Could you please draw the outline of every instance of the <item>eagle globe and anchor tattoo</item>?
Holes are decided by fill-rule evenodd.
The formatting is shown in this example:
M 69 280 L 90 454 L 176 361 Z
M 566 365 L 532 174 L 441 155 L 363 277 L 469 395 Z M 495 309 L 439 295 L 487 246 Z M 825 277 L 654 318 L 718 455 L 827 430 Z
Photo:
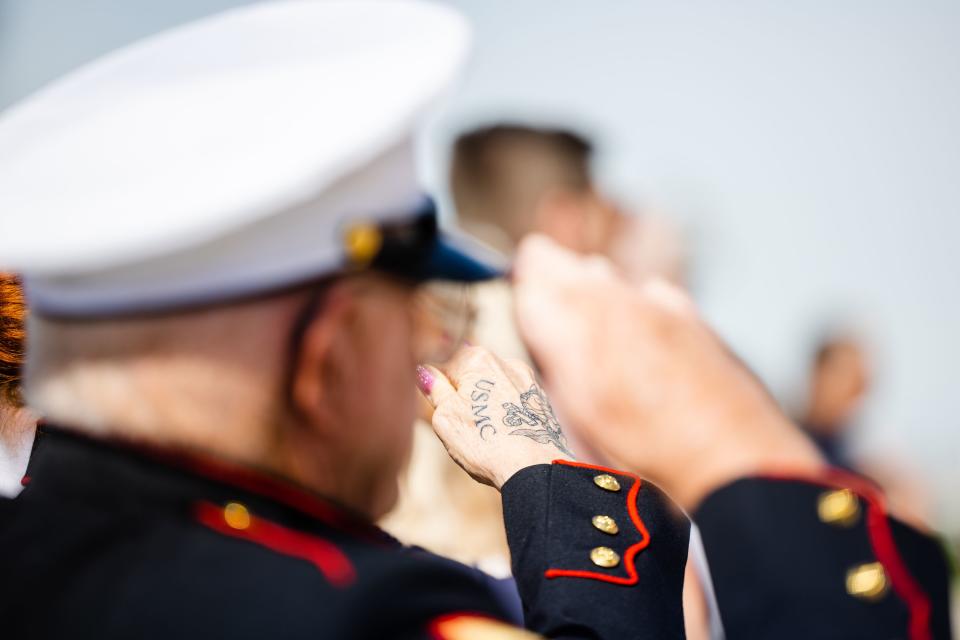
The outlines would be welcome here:
M 552 444 L 560 451 L 572 457 L 560 424 L 548 399 L 540 387 L 534 382 L 529 389 L 520 395 L 520 405 L 507 401 L 501 405 L 506 413 L 502 420 L 503 425 L 511 428 L 509 435 L 525 436 L 541 444 Z M 471 394 L 472 410 L 475 425 L 480 431 L 480 439 L 486 439 L 485 433 L 489 430 L 495 435 L 497 430 L 489 416 L 485 413 L 488 407 L 485 403 L 490 398 L 495 382 L 482 379 L 475 383 Z

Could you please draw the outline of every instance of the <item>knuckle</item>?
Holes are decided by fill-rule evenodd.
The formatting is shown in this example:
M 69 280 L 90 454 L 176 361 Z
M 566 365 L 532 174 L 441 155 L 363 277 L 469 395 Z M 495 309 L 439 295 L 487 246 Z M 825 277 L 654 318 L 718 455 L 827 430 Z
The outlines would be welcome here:
M 465 369 L 477 369 L 490 368 L 495 361 L 495 357 L 490 351 L 483 347 L 477 346 L 468 346 L 464 352 L 463 363 Z
M 518 372 L 521 372 L 532 377 L 533 375 L 533 371 L 530 365 L 522 359 L 516 358 L 508 358 L 503 361 L 508 367 Z
M 433 424 L 451 425 L 460 419 L 463 413 L 463 408 L 459 399 L 451 397 L 435 409 L 433 416 Z

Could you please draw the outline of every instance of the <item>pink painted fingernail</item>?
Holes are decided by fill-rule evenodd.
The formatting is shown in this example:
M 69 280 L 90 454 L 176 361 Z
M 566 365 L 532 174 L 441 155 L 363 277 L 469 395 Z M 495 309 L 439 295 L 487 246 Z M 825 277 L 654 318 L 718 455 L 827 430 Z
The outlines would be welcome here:
M 421 392 L 428 396 L 432 389 L 434 382 L 434 376 L 424 367 L 420 365 L 416 366 L 417 377 L 417 385 Z

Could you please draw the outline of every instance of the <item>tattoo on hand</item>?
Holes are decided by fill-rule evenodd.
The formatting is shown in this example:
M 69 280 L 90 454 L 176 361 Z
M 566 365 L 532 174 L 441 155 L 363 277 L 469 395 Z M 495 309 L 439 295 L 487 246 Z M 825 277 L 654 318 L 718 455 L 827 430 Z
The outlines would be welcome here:
M 490 395 L 495 383 L 491 380 L 481 379 L 474 384 L 474 388 L 471 392 L 471 408 L 474 419 L 475 426 L 479 429 L 481 439 L 485 439 L 485 431 L 488 430 L 492 431 L 492 435 L 496 435 L 497 431 L 492 422 L 491 418 L 485 413 L 488 407 L 486 403 L 490 400 Z
M 521 406 L 511 403 L 504 403 L 503 407 L 507 412 L 503 420 L 504 426 L 515 427 L 509 435 L 522 435 L 542 444 L 552 444 L 558 449 L 569 456 L 573 457 L 567 446 L 566 439 L 549 401 L 538 385 L 533 384 L 528 391 L 521 394 L 520 399 Z M 516 428 L 526 425 L 530 428 Z

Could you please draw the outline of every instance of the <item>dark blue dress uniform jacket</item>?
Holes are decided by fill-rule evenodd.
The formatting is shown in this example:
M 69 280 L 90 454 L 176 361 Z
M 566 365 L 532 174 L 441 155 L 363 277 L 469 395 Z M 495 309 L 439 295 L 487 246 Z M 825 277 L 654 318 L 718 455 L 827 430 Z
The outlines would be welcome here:
M 951 636 L 948 563 L 940 541 L 886 514 L 880 491 L 862 478 L 836 468 L 816 478 L 779 477 L 743 478 L 715 492 L 704 501 L 693 516 L 701 533 L 727 638 L 780 639 L 948 640 Z
M 529 637 L 508 623 L 511 614 L 479 572 L 420 550 L 407 548 L 353 514 L 282 480 L 212 459 L 92 440 L 48 429 L 31 464 L 31 480 L 19 498 L 0 502 L 0 638 L 424 638 L 460 640 Z M 930 640 L 949 638 L 948 575 L 937 541 L 888 517 L 876 492 L 852 476 L 838 474 L 823 478 L 753 478 L 740 480 L 710 495 L 694 515 L 702 533 L 726 634 L 729 639 L 852 638 Z M 530 467 L 515 475 L 503 488 L 504 518 L 527 629 L 550 638 L 683 638 L 681 592 L 689 530 L 686 519 L 656 487 L 629 474 L 587 465 L 557 463 Z
M 405 548 L 378 529 L 332 503 L 266 474 L 212 460 L 97 441 L 47 428 L 32 463 L 30 481 L 17 499 L 0 502 L 0 638 L 311 638 L 345 639 L 526 637 L 526 633 L 505 623 L 510 614 L 477 571 L 421 550 Z M 602 489 L 592 480 L 599 473 L 592 468 L 541 464 L 518 473 L 503 489 L 508 535 L 528 628 L 555 638 L 683 638 L 681 592 L 689 528 L 687 521 L 654 486 L 620 475 L 618 492 Z M 623 558 L 614 566 L 599 567 L 590 560 L 591 550 L 603 545 Z M 549 569 L 589 570 L 604 578 L 544 577 Z M 597 530 L 590 521 L 600 513 L 620 523 L 617 535 Z M 647 531 L 642 537 L 634 522 L 641 522 Z

